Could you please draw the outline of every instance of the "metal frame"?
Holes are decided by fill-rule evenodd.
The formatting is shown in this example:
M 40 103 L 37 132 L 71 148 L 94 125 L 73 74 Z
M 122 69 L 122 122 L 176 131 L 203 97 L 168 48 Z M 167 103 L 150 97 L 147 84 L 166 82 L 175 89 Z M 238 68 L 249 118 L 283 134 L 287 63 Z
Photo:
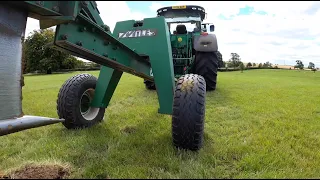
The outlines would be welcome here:
M 93 1 L 22 1 L 18 2 L 8 1 L 1 1 L 0 6 L 9 5 L 24 12 L 28 12 L 28 16 L 39 20 L 41 29 L 57 25 L 55 39 L 52 45 L 60 50 L 65 51 L 71 54 L 97 63 L 103 65 L 100 72 L 93 101 L 91 106 L 96 107 L 107 107 L 110 101 L 123 72 L 126 72 L 154 82 L 156 83 L 160 107 L 158 112 L 165 114 L 172 114 L 174 88 L 175 86 L 170 43 L 170 36 L 167 25 L 163 17 L 150 18 L 144 19 L 145 28 L 156 28 L 159 32 L 159 36 L 152 39 L 159 44 L 166 44 L 158 48 L 158 53 L 147 53 L 154 50 L 151 46 L 143 49 L 133 49 L 134 45 L 130 44 L 126 39 L 118 40 L 113 34 L 119 33 L 118 27 L 125 26 L 126 23 L 120 24 L 116 26 L 114 33 L 112 34 L 108 26 L 104 24 L 100 16 L 96 3 Z M 27 129 L 65 121 L 62 119 L 55 119 L 43 117 L 29 116 L 18 118 L 0 120 L 0 136 Z M 141 38 L 141 43 L 149 43 L 151 39 Z

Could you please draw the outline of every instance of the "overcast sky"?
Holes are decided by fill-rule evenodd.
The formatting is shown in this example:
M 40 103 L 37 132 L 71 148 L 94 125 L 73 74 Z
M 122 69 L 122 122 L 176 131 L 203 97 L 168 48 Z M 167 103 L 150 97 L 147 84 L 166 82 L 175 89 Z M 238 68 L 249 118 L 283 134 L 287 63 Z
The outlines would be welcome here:
M 310 61 L 315 63 L 317 67 L 320 67 L 320 27 L 318 23 L 320 16 L 320 2 L 314 1 L 236 1 L 235 2 L 229 1 L 160 1 L 156 2 L 140 1 L 97 1 L 100 14 L 105 24 L 109 25 L 113 31 L 116 21 L 131 20 L 129 19 L 142 20 L 143 18 L 156 16 L 156 10 L 164 6 L 181 5 L 199 5 L 205 8 L 207 15 L 206 22 L 211 22 L 215 24 L 215 31 L 218 41 L 219 50 L 223 55 L 224 62 L 230 58 L 230 53 L 235 52 L 239 54 L 243 62 L 251 62 L 262 63 L 268 61 L 274 64 L 287 65 L 294 65 L 297 59 L 302 60 L 306 67 Z M 27 35 L 34 30 L 39 29 L 39 24 L 37 20 L 28 18 L 26 34 Z

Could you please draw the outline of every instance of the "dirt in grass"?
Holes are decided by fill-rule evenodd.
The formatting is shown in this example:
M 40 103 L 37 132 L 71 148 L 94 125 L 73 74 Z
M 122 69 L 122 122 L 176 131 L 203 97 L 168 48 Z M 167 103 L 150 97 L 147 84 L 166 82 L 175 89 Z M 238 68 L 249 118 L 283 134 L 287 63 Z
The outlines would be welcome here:
M 121 130 L 123 133 L 130 134 L 135 133 L 137 130 L 137 128 L 135 127 L 128 126 L 126 127 Z
M 31 164 L 33 165 L 27 165 L 17 170 L 16 170 L 9 174 L 0 176 L 0 179 L 63 179 L 67 178 L 68 175 L 69 177 L 69 170 L 61 166 L 57 165 L 35 165 Z

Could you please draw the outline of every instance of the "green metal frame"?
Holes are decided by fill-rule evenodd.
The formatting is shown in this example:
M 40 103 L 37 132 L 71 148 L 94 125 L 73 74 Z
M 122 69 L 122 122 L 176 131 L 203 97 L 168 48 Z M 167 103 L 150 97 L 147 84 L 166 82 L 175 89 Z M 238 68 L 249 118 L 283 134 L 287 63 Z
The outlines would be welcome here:
M 143 26 L 139 27 L 132 27 L 135 21 L 133 20 L 118 22 L 115 27 L 113 35 L 115 35 L 121 32 L 130 30 L 149 29 L 156 29 L 157 31 L 156 36 L 149 37 L 131 38 L 127 38 L 119 39 L 122 43 L 130 47 L 134 47 L 136 52 L 140 54 L 145 54 L 149 56 L 150 61 L 152 69 L 154 79 L 157 89 L 157 93 L 159 98 L 159 102 L 160 106 L 159 113 L 168 114 L 172 114 L 173 97 L 175 84 L 173 67 L 172 52 L 170 41 L 170 35 L 168 27 L 165 21 L 164 17 L 157 17 L 155 18 L 145 18 L 143 21 Z
M 102 66 L 99 76 L 98 81 L 96 86 L 94 98 L 92 103 L 91 106 L 96 107 L 103 107 L 107 108 L 114 92 L 123 73 L 122 71 L 115 70 L 111 68 L 104 66 Z
M 28 11 L 28 16 L 39 20 L 41 29 L 47 28 L 56 25 L 55 39 L 53 43 L 54 47 L 71 54 L 97 63 L 102 65 L 97 84 L 94 99 L 91 105 L 95 107 L 107 107 L 121 77 L 124 72 L 155 82 L 160 106 L 159 113 L 168 114 L 172 114 L 173 97 L 175 85 L 170 43 L 170 34 L 166 23 L 163 17 L 149 18 L 144 19 L 144 28 L 157 29 L 157 36 L 137 38 L 130 42 L 125 39 L 120 40 L 113 35 L 122 30 L 135 29 L 132 25 L 135 21 L 118 22 L 113 33 L 111 33 L 109 27 L 103 23 L 101 18 L 95 1 L 24 1 L 16 2 L 5 1 L 0 3 L 9 3 L 13 6 Z M 158 42 L 159 47 L 156 52 L 153 47 L 147 44 Z M 138 42 L 146 45 L 138 47 L 133 42 Z

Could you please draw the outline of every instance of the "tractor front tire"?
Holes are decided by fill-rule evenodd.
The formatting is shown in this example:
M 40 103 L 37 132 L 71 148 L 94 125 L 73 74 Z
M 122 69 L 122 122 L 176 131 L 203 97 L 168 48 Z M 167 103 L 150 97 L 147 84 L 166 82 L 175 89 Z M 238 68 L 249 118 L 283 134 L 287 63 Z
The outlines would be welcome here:
M 144 80 L 145 87 L 149 90 L 156 90 L 156 87 L 154 82 L 146 80 Z
M 199 75 L 203 76 L 206 82 L 206 90 L 208 91 L 212 91 L 216 89 L 217 78 L 218 62 L 218 57 L 216 53 L 217 52 L 196 52 L 195 58 L 195 62 L 194 66 L 195 68 L 194 73 Z
M 92 102 L 95 89 L 97 81 L 97 78 L 89 74 L 79 74 L 72 77 L 65 82 L 60 89 L 58 94 L 57 105 L 57 111 L 59 118 L 62 118 L 66 120 L 62 124 L 68 129 L 72 129 L 85 128 L 90 127 L 102 121 L 105 113 L 105 108 L 100 108 L 90 107 L 90 103 Z
M 172 137 L 174 146 L 179 149 L 184 149 L 188 150 L 195 151 L 199 150 L 202 146 L 203 142 L 204 124 L 205 112 L 205 102 L 206 84 L 205 80 L 202 76 L 194 74 L 187 74 L 179 78 L 175 89 L 173 105 L 172 124 Z

